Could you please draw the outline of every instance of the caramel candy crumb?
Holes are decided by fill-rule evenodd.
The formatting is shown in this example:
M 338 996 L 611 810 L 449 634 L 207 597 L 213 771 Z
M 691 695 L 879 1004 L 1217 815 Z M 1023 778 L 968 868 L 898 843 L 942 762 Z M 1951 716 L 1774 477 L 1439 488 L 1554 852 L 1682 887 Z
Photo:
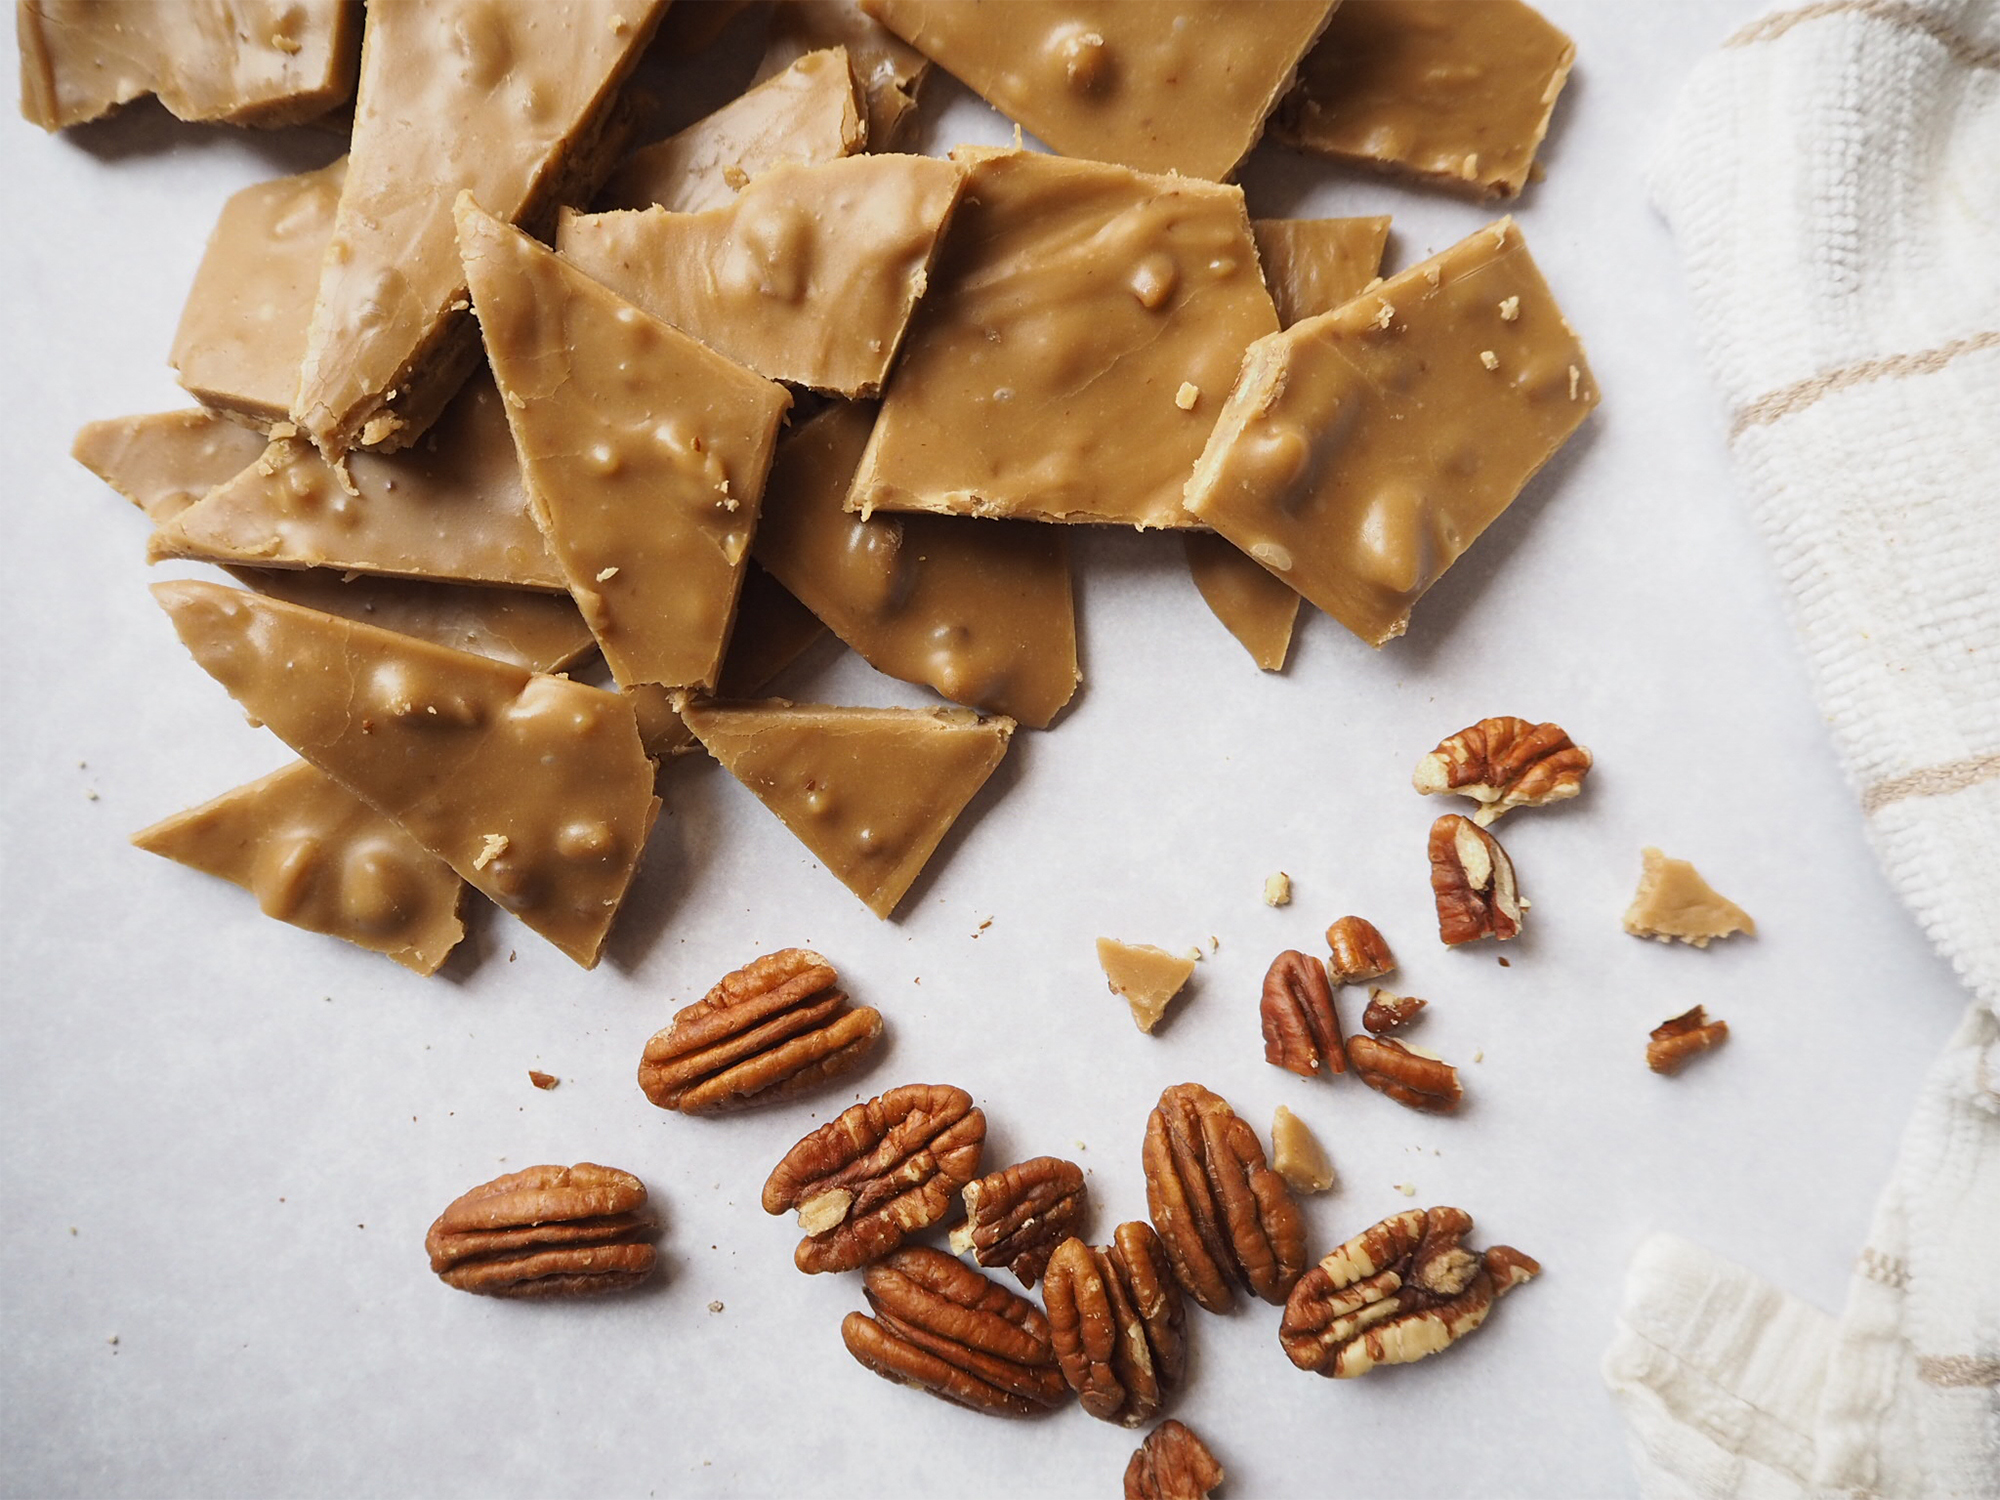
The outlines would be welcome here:
M 1280 871 L 1265 879 L 1263 890 L 1263 900 L 1267 906 L 1280 907 L 1290 904 L 1292 892 L 1290 876 L 1285 872 Z
M 1190 382 L 1183 382 L 1176 393 L 1175 403 L 1182 411 L 1192 411 L 1199 401 L 1201 392 L 1199 387 Z

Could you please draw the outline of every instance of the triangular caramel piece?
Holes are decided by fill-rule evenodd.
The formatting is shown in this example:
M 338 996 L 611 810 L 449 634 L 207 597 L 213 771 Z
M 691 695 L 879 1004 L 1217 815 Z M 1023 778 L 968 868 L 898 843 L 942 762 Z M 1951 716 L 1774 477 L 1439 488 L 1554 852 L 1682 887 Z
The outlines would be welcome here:
M 720 763 L 771 809 L 812 853 L 880 917 L 889 916 L 953 823 L 1002 759 L 1015 726 L 1011 718 L 984 719 L 967 710 L 870 709 L 770 702 L 727 707 L 690 703 L 681 711 L 688 726 Z
M 1140 1030 L 1149 1033 L 1155 1028 L 1169 1003 L 1180 993 L 1196 967 L 1195 957 L 1177 955 L 1151 945 L 1132 944 L 1101 937 L 1096 941 L 1097 957 L 1112 992 L 1125 999 Z
M 467 278 L 538 521 L 619 684 L 714 687 L 727 641 L 776 435 L 791 400 L 785 390 L 631 306 L 544 247 L 461 197 L 458 222 Z
M 771 17 L 766 53 L 757 70 L 760 81 L 815 50 L 839 47 L 845 50 L 853 74 L 865 94 L 867 149 L 880 153 L 896 151 L 914 112 L 919 91 L 932 66 L 928 58 L 899 39 L 863 10 L 858 0 L 779 0 Z
M 153 590 L 195 658 L 254 718 L 377 810 L 399 822 L 425 849 L 586 967 L 592 967 L 634 871 L 659 801 L 652 795 L 653 769 L 641 747 L 632 709 L 620 696 L 214 584 L 184 581 L 156 585 Z
M 449 867 L 419 846 L 396 822 L 381 815 L 311 763 L 299 761 L 134 834 L 134 845 L 252 891 L 265 915 L 381 953 L 422 974 L 433 973 L 464 934 L 457 912 L 464 884 Z
M 473 366 L 477 337 L 464 313 L 465 281 L 453 237 L 452 206 L 456 193 L 469 190 L 492 212 L 542 231 L 560 203 L 586 201 L 611 166 L 610 128 L 621 84 L 641 57 L 666 7 L 666 0 L 426 0 L 374 6 L 367 15 L 348 168 L 318 286 L 292 417 L 322 451 L 335 457 L 354 446 L 401 448 L 420 437 Z
M 265 452 L 266 437 L 200 408 L 93 421 L 80 429 L 73 443 L 72 456 L 158 524 L 170 522 L 218 486 L 234 478 Z
M 1300 599 L 1298 593 L 1214 532 L 1184 532 L 1183 539 L 1190 574 L 1203 600 L 1262 670 L 1274 672 L 1283 670 L 1295 625 Z
M 1755 936 L 1756 924 L 1746 911 L 1714 890 L 1690 862 L 1665 856 L 1658 848 L 1645 847 L 1641 879 L 1634 898 L 1622 921 L 1627 933 L 1668 942 L 1676 939 L 1704 949 L 1711 940 L 1740 932 Z

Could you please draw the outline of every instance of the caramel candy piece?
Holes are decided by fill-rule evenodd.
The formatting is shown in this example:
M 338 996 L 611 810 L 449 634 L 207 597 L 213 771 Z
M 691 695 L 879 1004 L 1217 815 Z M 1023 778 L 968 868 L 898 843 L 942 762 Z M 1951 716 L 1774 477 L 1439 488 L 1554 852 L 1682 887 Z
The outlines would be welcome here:
M 1251 346 L 1238 381 L 1188 487 L 1187 508 L 1372 646 L 1404 632 L 1412 605 L 1507 506 L 1596 404 L 1599 395 L 1581 347 L 1544 284 L 1512 219 L 1503 219 L 1344 305 Z
M 618 168 L 597 197 L 603 209 L 638 209 L 656 205 L 681 214 L 726 206 L 752 178 L 779 164 L 811 165 L 850 156 L 865 145 L 867 128 L 861 98 L 844 47 L 812 51 L 728 104 L 670 138 L 634 152 Z M 678 17 L 685 6 L 668 13 Z
M 1178 995 L 1194 971 L 1196 960 L 1190 956 L 1174 954 L 1150 945 L 1136 945 L 1102 937 L 1096 940 L 1096 955 L 1112 992 L 1125 999 L 1141 1032 L 1151 1033 L 1171 1001 Z
M 1271 110 L 1290 87 L 1301 59 L 1325 26 L 1335 0 L 1187 0 L 1174 4 L 1132 4 L 1127 0 L 1014 0 L 998 5 L 969 0 L 863 0 L 863 8 L 1059 153 L 1124 164 L 1145 171 L 1221 180 L 1230 175 L 1255 143 Z
M 365 36 L 349 166 L 317 292 L 292 418 L 323 452 L 336 456 L 355 446 L 401 448 L 422 435 L 476 363 L 477 335 L 463 312 L 467 292 L 453 231 L 453 196 L 469 189 L 486 210 L 536 229 L 545 228 L 558 204 L 585 200 L 610 167 L 608 128 L 620 85 L 643 53 L 667 0 L 574 0 L 560 7 L 533 0 L 402 0 L 371 6 Z
M 213 231 L 183 310 L 169 358 L 183 387 L 203 404 L 264 428 L 287 420 L 306 347 L 312 304 L 346 171 L 344 157 L 319 170 L 252 185 L 229 197 Z
M 594 967 L 659 805 L 630 706 L 617 695 L 212 584 L 178 580 L 152 589 L 192 654 L 246 710 L 302 755 L 405 829 L 423 847 L 585 967 Z
M 1643 865 L 1639 887 L 1623 919 L 1624 930 L 1633 935 L 1654 938 L 1663 943 L 1676 939 L 1704 949 L 1709 941 L 1739 933 L 1756 934 L 1756 924 L 1746 911 L 1714 890 L 1690 862 L 1665 856 L 1658 848 L 1647 847 L 1642 851 Z
M 921 515 L 857 517 L 842 510 L 842 502 L 875 420 L 871 408 L 849 404 L 824 411 L 781 442 L 766 491 L 754 554 L 798 598 L 871 665 L 891 676 L 929 686 L 947 698 L 1044 729 L 1073 695 L 1079 679 L 1070 570 L 1062 533 L 1028 524 Z
M 379 814 L 315 766 L 301 760 L 141 831 L 131 838 L 138 847 L 231 882 L 255 894 L 263 913 L 303 929 L 336 937 L 389 957 L 420 974 L 432 974 L 464 934 L 457 912 L 464 885 L 450 868 L 420 847 L 396 822 Z
M 952 157 L 967 169 L 963 193 L 847 503 L 849 510 L 919 510 L 1064 522 L 1113 522 L 1145 528 L 1196 526 L 1181 504 L 1182 489 L 1234 378 L 1245 347 L 1278 326 L 1261 278 L 1240 189 L 1037 153 L 961 147 Z M 1188 383 L 1211 395 L 1189 409 L 1175 399 Z
M 779 0 L 772 13 L 766 54 L 757 73 L 762 80 L 810 51 L 844 47 L 853 76 L 864 93 L 867 148 L 880 153 L 894 150 L 916 103 L 916 97 L 931 62 L 862 11 L 856 0 Z
M 1299 595 L 1289 586 L 1239 551 L 1229 540 L 1213 533 L 1188 531 L 1182 535 L 1190 574 L 1203 600 L 1262 670 L 1278 673 L 1285 665 L 1298 611 Z
M 269 567 L 320 567 L 438 580 L 559 589 L 566 586 L 531 512 L 500 395 L 483 376 L 466 387 L 422 444 L 401 454 L 351 456 L 339 470 L 302 439 L 281 438 L 271 443 L 261 459 L 156 531 L 149 548 L 150 559 L 181 558 Z
M 618 683 L 713 687 L 720 668 L 776 436 L 791 399 L 784 389 L 736 365 L 679 330 L 646 315 L 462 195 L 458 229 L 474 301 L 537 517 Z
M 267 438 L 202 408 L 92 421 L 77 432 L 71 456 L 159 524 L 172 520 L 211 491 L 252 465 L 266 449 Z
M 1299 82 L 1273 122 L 1276 134 L 1316 153 L 1490 198 L 1513 197 L 1525 183 L 1576 52 L 1572 41 L 1521 0 L 1350 0 L 1338 8 L 1320 41 L 1299 68 Z
M 737 706 L 688 703 L 681 715 L 709 752 L 786 824 L 826 867 L 879 917 L 888 918 L 951 826 L 1002 759 L 1015 726 L 1008 718 L 983 719 L 967 710 L 868 709 L 770 702 Z
M 1337 1179 L 1325 1149 L 1303 1120 L 1282 1104 L 1276 1107 L 1271 1130 L 1272 1150 L 1271 1167 L 1296 1193 L 1318 1193 L 1333 1189 Z
M 346 0 L 18 0 L 16 13 L 23 117 L 50 132 L 94 119 L 142 95 L 155 94 L 168 111 L 181 119 L 273 128 L 315 118 L 346 100 L 354 91 L 359 6 Z
M 941 232 L 958 198 L 961 173 L 951 162 L 923 156 L 861 156 L 812 166 L 776 166 L 749 183 L 730 204 L 695 215 L 661 209 L 563 217 L 557 245 L 565 259 L 637 306 L 761 375 L 847 397 L 877 395 L 924 288 Z

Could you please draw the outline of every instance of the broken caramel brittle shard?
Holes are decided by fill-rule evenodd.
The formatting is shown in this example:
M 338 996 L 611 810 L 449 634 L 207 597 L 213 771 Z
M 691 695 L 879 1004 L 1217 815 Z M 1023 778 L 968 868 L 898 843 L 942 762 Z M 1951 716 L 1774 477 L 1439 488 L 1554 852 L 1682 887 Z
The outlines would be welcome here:
M 459 233 L 472 296 L 537 518 L 618 683 L 713 687 L 720 670 L 778 429 L 791 402 L 786 391 L 628 303 L 525 235 L 486 213 L 465 195 L 458 208 Z
M 1062 533 L 1033 525 L 914 514 L 860 518 L 841 509 L 848 485 L 868 439 L 875 413 L 866 406 L 844 405 L 822 412 L 779 443 L 755 543 L 756 558 L 844 641 L 877 669 L 902 680 L 924 684 L 953 701 L 1006 715 L 1033 728 L 1045 728 L 1073 695 L 1079 679 L 1069 558 Z
M 617 695 L 217 585 L 189 581 L 153 586 L 184 644 L 250 715 L 382 814 L 395 820 L 423 847 L 585 967 L 592 967 L 634 872 L 658 804 L 630 705 Z
M 1373 646 L 1403 632 L 1413 604 L 1508 506 L 1595 406 L 1599 395 L 1580 344 L 1560 312 L 1511 219 L 1502 219 L 1336 309 L 1255 343 L 1187 488 L 1188 510 Z
M 1665 856 L 1658 848 L 1644 848 L 1642 874 L 1636 894 L 1622 921 L 1627 933 L 1668 942 L 1676 939 L 1703 949 L 1712 940 L 1740 933 L 1756 936 L 1756 923 L 1743 909 L 1714 890 L 1690 862 Z
M 1316 47 L 1300 65 L 1298 85 L 1273 119 L 1276 135 L 1316 153 L 1484 197 L 1513 197 L 1525 185 L 1576 53 L 1573 42 L 1522 0 L 1368 0 L 1338 7 Z
M 610 166 L 608 128 L 620 86 L 641 55 L 666 6 L 661 0 L 390 0 L 370 6 L 348 170 L 320 277 L 299 384 L 292 402 L 293 419 L 322 451 L 334 457 L 355 446 L 402 448 L 420 436 L 474 365 L 478 338 L 461 308 L 467 294 L 453 229 L 453 196 L 466 189 L 501 218 L 543 229 L 559 203 L 585 198 Z
M 50 0 L 19 0 L 16 10 L 23 117 L 50 132 L 85 122 L 150 93 L 178 119 L 266 127 L 295 124 L 324 114 L 351 96 L 355 85 L 355 35 L 360 8 L 346 0 Z
M 533 517 L 500 394 L 483 374 L 463 388 L 423 443 L 397 454 L 353 454 L 336 468 L 303 439 L 277 438 L 258 460 L 157 531 L 148 549 L 152 561 L 170 557 L 267 567 L 320 567 L 435 580 L 561 590 L 566 584 Z
M 1269 0 L 1253 6 L 1230 0 L 1138 5 L 1122 0 L 1016 0 L 1000 6 L 969 0 L 862 0 L 864 9 L 1059 153 L 1125 164 L 1146 171 L 1220 180 L 1230 176 L 1261 134 L 1265 118 L 1289 88 L 1301 60 L 1326 25 L 1335 0 Z
M 812 52 L 838 47 L 846 51 L 851 72 L 864 97 L 866 148 L 875 152 L 893 152 L 916 105 L 916 96 L 930 68 L 930 61 L 863 12 L 856 0 L 779 0 L 772 12 L 765 54 L 756 73 L 760 82 Z
M 865 709 L 773 702 L 735 706 L 690 703 L 681 710 L 687 725 L 716 759 L 779 817 L 821 862 L 880 917 L 888 918 L 950 828 L 1004 756 L 1015 725 L 1009 718 L 982 718 L 966 710 Z
M 264 436 L 198 408 L 92 421 L 79 430 L 72 447 L 72 456 L 157 524 L 171 521 L 216 487 L 242 472 L 266 450 Z
M 409 834 L 309 762 L 299 761 L 132 835 L 135 846 L 236 884 L 255 895 L 263 913 L 306 930 L 333 936 L 385 955 L 422 975 L 433 973 L 464 934 L 458 911 L 463 883 L 447 865 L 423 849 Z
M 1031 152 L 961 147 L 952 157 L 965 167 L 966 183 L 847 501 L 851 511 L 914 510 L 1063 522 L 1107 522 L 1147 528 L 1196 526 L 1181 504 L 1182 489 L 1234 378 L 1245 347 L 1278 326 L 1261 277 L 1240 189 Z M 1215 395 L 1187 407 L 1175 400 L 1185 384 Z
M 1096 941 L 1097 958 L 1111 991 L 1127 1001 L 1135 1023 L 1142 1032 L 1150 1033 L 1160 1020 L 1168 1004 L 1180 993 L 1197 965 L 1194 957 L 1174 954 L 1150 945 L 1130 944 L 1100 936 Z
M 781 163 L 808 165 L 839 159 L 862 149 L 867 139 L 865 107 L 843 46 L 810 52 L 726 105 L 672 137 L 631 153 L 610 177 L 596 200 L 601 210 L 639 209 L 655 205 L 680 214 L 726 206 L 752 178 Z
M 1386 216 L 1313 219 L 1252 219 L 1252 229 L 1266 284 L 1272 295 L 1282 328 L 1331 310 L 1358 295 L 1378 276 L 1391 220 Z
M 1191 576 L 1204 602 L 1263 671 L 1278 672 L 1285 666 L 1301 596 L 1296 591 L 1239 551 L 1233 543 L 1215 533 L 1188 531 L 1182 537 Z
M 857 156 L 817 165 L 772 167 L 725 205 L 694 214 L 655 209 L 562 217 L 557 245 L 564 258 L 635 305 L 759 374 L 847 397 L 874 396 L 881 388 L 927 280 L 939 238 L 958 198 L 962 171 L 952 162 L 924 156 Z

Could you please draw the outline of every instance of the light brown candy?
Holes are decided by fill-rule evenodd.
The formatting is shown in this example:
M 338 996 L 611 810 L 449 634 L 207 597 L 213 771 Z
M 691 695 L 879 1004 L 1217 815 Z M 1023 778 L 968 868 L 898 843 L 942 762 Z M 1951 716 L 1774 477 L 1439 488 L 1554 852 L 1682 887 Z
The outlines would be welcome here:
M 930 66 L 929 59 L 905 44 L 862 10 L 857 0 L 781 0 L 773 7 L 766 53 L 757 73 L 760 80 L 793 63 L 803 54 L 834 47 L 845 48 L 854 78 L 864 93 L 868 149 L 879 152 L 896 150 Z
M 240 473 L 263 454 L 268 443 L 261 434 L 198 408 L 93 421 L 79 430 L 72 447 L 72 456 L 158 524 L 172 520 L 216 487 Z
M 1178 995 L 1194 972 L 1196 960 L 1193 955 L 1172 953 L 1153 945 L 1133 944 L 1099 936 L 1095 945 L 1096 955 L 1111 992 L 1127 1002 L 1134 1021 L 1142 1032 L 1150 1033 L 1159 1022 L 1168 1004 Z
M 1623 918 L 1624 929 L 1630 934 L 1666 942 L 1677 940 L 1703 948 L 1712 940 L 1740 933 L 1757 934 L 1755 920 L 1742 908 L 1713 889 L 1690 862 L 1665 856 L 1658 848 L 1648 847 L 1642 851 L 1642 876 L 1634 897 Z

